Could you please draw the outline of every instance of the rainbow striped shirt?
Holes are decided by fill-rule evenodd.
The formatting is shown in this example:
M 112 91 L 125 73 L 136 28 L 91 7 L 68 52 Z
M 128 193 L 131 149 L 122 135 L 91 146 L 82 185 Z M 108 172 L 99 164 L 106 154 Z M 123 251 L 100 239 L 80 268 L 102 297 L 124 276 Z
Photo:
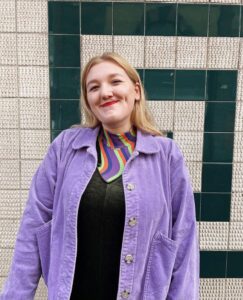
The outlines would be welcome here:
M 108 183 L 114 180 L 119 177 L 122 173 L 124 169 L 125 165 L 127 161 L 131 155 L 135 147 L 136 143 L 136 131 L 133 127 L 130 131 L 123 133 L 119 134 L 115 134 L 111 133 L 104 129 L 100 133 L 98 137 L 98 146 L 100 154 L 98 166 L 98 169 L 103 179 Z

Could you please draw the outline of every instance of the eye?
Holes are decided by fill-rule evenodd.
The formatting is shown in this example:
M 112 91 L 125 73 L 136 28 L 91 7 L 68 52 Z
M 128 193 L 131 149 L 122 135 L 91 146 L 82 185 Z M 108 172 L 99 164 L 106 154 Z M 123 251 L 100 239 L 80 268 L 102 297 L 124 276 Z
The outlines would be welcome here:
M 89 90 L 90 91 L 94 91 L 98 89 L 98 85 L 93 85 L 95 86 L 91 86 Z
M 114 79 L 113 81 L 112 79 L 112 84 L 118 84 L 122 82 L 122 81 L 118 79 Z

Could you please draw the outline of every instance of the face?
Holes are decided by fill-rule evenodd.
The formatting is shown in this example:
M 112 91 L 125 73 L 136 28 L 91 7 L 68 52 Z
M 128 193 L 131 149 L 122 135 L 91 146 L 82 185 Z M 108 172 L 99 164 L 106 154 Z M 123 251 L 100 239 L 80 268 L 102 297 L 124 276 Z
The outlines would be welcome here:
M 96 117 L 102 124 L 105 129 L 113 133 L 128 132 L 132 125 L 131 122 L 131 114 L 133 110 L 135 101 L 139 101 L 140 97 L 140 89 L 138 83 L 134 84 L 123 69 L 115 63 L 105 61 L 93 66 L 90 70 L 87 76 L 86 82 L 87 96 L 87 100 L 91 110 Z

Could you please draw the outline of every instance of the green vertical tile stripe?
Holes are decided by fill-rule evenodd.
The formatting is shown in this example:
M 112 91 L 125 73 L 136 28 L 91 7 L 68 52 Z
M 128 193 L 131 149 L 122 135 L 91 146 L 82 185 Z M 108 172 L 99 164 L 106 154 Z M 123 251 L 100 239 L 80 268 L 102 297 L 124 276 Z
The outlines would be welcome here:
M 175 32 L 176 28 L 176 4 L 169 4 L 153 3 L 150 3 L 146 4 L 146 24 L 145 22 L 146 33 L 144 33 L 148 36 L 173 36 L 177 33 Z
M 80 115 L 79 104 L 80 104 L 79 100 L 52 100 L 51 103 L 51 129 L 54 130 L 62 130 L 68 128 L 74 124 L 80 124 Z
M 235 112 L 235 102 L 206 102 L 205 107 L 205 124 L 204 128 L 205 132 L 234 132 Z
M 113 5 L 113 34 L 116 35 L 144 35 L 144 4 L 142 3 L 124 3 L 114 2 Z
M 50 35 L 49 38 L 49 66 L 52 67 L 80 67 L 80 35 Z
M 76 2 L 48 2 L 48 18 L 49 30 L 49 34 L 80 34 L 80 3 Z
M 229 253 L 228 251 L 228 255 L 227 272 L 227 278 L 243 278 L 243 252 L 241 251 L 230 251 Z
M 232 164 L 215 164 L 203 163 L 202 170 L 202 192 L 216 192 L 229 193 L 231 192 L 232 176 Z
M 226 37 L 235 37 L 239 36 L 240 13 L 240 5 L 212 5 L 211 3 L 210 7 L 209 26 L 209 36 Z
M 147 70 L 149 69 L 145 70 L 145 89 L 148 95 L 148 99 L 151 100 L 170 100 L 174 98 L 174 80 L 175 76 L 174 75 L 175 71 L 173 70 Z
M 199 36 L 203 37 L 207 36 L 208 26 L 208 13 L 209 5 L 205 5 L 185 4 L 178 4 L 177 25 L 177 36 Z
M 224 251 L 201 251 L 200 254 L 200 277 L 203 278 L 225 278 L 226 274 L 226 261 L 227 253 Z
M 80 99 L 80 68 L 50 68 L 50 98 L 55 99 Z
M 232 133 L 204 133 L 204 137 L 203 158 L 203 162 L 215 162 L 232 163 L 233 159 L 233 146 L 234 134 Z
M 202 70 L 176 70 L 175 89 L 175 99 L 178 100 L 205 100 L 205 88 L 206 72 Z
M 108 35 L 112 34 L 112 4 L 109 2 L 81 2 L 81 33 L 84 34 L 104 35 Z
M 199 221 L 200 221 L 201 217 L 201 193 L 194 193 L 195 208 L 196 210 L 196 220 Z
M 231 198 L 231 194 L 229 193 L 201 193 L 201 216 L 200 221 L 217 222 L 229 222 L 230 220 L 230 212 Z
M 235 101 L 236 99 L 237 81 L 237 71 L 232 71 L 226 70 L 228 71 L 220 70 L 209 70 L 211 71 L 207 71 L 207 100 L 212 101 Z

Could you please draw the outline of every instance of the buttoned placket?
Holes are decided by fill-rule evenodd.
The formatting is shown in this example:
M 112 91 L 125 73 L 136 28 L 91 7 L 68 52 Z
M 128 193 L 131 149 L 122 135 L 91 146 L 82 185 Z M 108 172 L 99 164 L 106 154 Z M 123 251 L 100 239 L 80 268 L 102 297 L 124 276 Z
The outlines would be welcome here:
M 135 262 L 136 257 L 135 257 L 137 245 L 137 240 L 138 230 L 137 228 L 138 202 L 136 194 L 136 185 L 130 178 L 127 174 L 127 170 L 131 167 L 133 159 L 138 156 L 138 152 L 134 150 L 134 152 L 126 164 L 125 168 L 123 172 L 123 179 L 124 191 L 126 206 L 126 220 L 124 228 L 123 242 L 121 252 L 122 259 L 121 260 L 120 271 L 119 284 L 118 295 L 117 299 L 126 299 L 130 298 L 132 290 L 132 286 L 134 274 Z

